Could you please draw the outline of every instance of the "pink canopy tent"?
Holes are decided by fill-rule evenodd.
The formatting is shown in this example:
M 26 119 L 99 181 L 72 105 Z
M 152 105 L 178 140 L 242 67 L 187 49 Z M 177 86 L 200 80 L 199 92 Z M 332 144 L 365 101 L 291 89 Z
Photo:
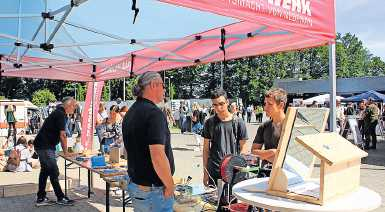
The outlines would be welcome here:
M 66 59 L 64 60 L 8 55 L 0 56 L 0 62 L 1 76 L 53 79 L 75 81 L 94 82 L 126 77 L 143 73 L 149 71 L 159 71 L 230 59 L 280 52 L 326 45 L 330 45 L 329 57 L 330 61 L 330 77 L 332 92 L 331 98 L 335 101 L 335 5 L 334 0 L 315 1 L 305 0 L 159 0 L 167 3 L 215 13 L 220 15 L 234 17 L 242 21 L 185 37 L 173 39 L 167 39 L 152 46 L 141 40 L 129 39 L 107 33 L 103 33 L 117 42 L 124 42 L 145 47 L 145 48 L 112 58 L 96 59 L 65 57 L 54 53 L 55 48 L 62 48 L 68 46 L 76 46 L 89 45 L 93 43 L 50 46 L 49 41 L 43 45 L 30 41 L 23 40 L 0 33 L 0 37 L 16 40 L 15 44 L 30 48 L 34 48 Z M 76 0 L 77 4 L 69 5 L 58 10 L 53 13 L 67 12 L 55 28 L 59 29 L 73 6 L 78 6 L 87 0 Z M 335 129 L 335 117 L 334 110 L 331 110 L 331 130 Z M 52 32 L 50 38 L 54 37 L 56 32 Z M 100 87 L 91 87 L 95 90 L 100 90 Z M 90 127 L 87 121 L 84 125 Z M 335 107 L 332 100 L 331 107 Z
M 335 35 L 334 0 L 319 1 L 297 0 L 260 0 L 256 1 L 246 0 L 160 0 L 164 2 L 211 12 L 244 20 L 239 22 L 174 40 L 161 42 L 154 46 L 137 51 L 131 52 L 124 55 L 103 60 L 89 60 L 82 58 L 75 58 L 75 60 L 56 60 L 43 58 L 23 57 L 19 62 L 15 56 L 3 56 L 1 60 L 2 66 L 2 76 L 8 76 L 34 78 L 57 79 L 73 81 L 102 81 L 117 78 L 127 77 L 131 74 L 138 74 L 150 71 L 159 71 L 205 63 L 238 58 L 319 46 L 334 43 Z M 24 45 L 29 45 L 29 48 L 42 48 L 33 43 L 25 41 Z M 131 38 L 130 43 L 134 45 L 141 42 Z

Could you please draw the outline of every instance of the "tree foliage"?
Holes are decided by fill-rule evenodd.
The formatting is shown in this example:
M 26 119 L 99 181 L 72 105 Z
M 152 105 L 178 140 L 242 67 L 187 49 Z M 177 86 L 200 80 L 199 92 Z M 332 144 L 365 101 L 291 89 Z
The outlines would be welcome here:
M 44 106 L 48 105 L 49 102 L 54 102 L 56 101 L 56 97 L 55 96 L 50 90 L 46 89 L 41 89 L 43 90 L 39 90 L 33 93 L 32 98 L 32 103 L 36 105 L 37 106 Z

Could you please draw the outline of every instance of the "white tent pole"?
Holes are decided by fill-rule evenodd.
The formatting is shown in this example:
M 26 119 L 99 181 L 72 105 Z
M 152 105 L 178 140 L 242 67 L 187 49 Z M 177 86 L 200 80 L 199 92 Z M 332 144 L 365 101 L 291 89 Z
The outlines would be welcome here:
M 0 19 L 8 19 L 23 18 L 41 18 L 41 14 L 0 14 Z
M 47 41 L 47 19 L 44 19 L 44 40 L 46 44 Z M 45 13 L 47 13 L 47 10 L 48 4 L 47 0 L 44 0 L 45 9 Z
M 67 17 L 70 13 L 72 9 L 72 7 L 69 7 L 65 13 L 62 17 L 58 24 L 57 24 L 55 28 L 51 34 L 47 41 L 47 43 L 50 43 L 53 39 L 55 35 Z
M 123 101 L 126 101 L 126 81 L 124 76 L 123 79 Z
M 19 12 L 18 25 L 17 38 L 20 39 L 21 29 L 21 17 L 20 19 L 21 11 L 21 0 L 19 0 L 19 7 L 18 14 Z M 17 63 L 19 63 L 20 57 L 20 47 L 17 47 Z
M 64 6 L 54 11 L 50 12 L 49 13 L 50 16 L 55 16 L 60 13 L 68 10 L 72 7 L 71 6 L 70 4 L 65 6 Z
M 336 130 L 336 81 L 336 59 L 335 44 L 329 44 L 329 73 L 330 93 L 330 102 L 329 100 L 330 106 L 330 126 L 329 128 L 331 132 L 337 131 Z
M 333 43 L 329 43 L 329 73 L 330 93 L 329 103 L 330 105 L 330 112 L 329 129 L 332 133 L 336 131 L 337 124 L 336 119 L 336 51 L 335 42 L 337 41 L 333 40 L 336 41 Z M 333 12 L 335 13 L 336 4 L 335 0 L 334 3 Z M 334 24 L 335 22 L 334 26 L 336 25 L 336 21 L 334 18 Z M 335 30 L 336 29 L 332 30 L 335 31 Z
M 40 24 L 32 37 L 32 41 L 34 41 L 39 32 L 40 31 L 44 24 L 44 20 L 42 20 Z M 27 52 L 29 48 L 28 49 L 27 47 L 21 55 L 19 59 L 19 60 L 23 60 L 22 59 Z
M 71 40 L 72 42 L 77 43 L 76 41 L 71 34 L 67 31 L 65 26 L 63 25 L 62 27 L 64 31 Z M 89 60 L 91 59 L 89 57 L 84 50 L 79 46 L 77 46 L 77 48 L 83 55 L 85 57 Z

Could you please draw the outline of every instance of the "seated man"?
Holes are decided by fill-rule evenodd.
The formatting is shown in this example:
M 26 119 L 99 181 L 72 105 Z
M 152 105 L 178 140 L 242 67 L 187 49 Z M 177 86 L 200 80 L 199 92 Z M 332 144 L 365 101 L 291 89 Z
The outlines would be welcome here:
M 279 141 L 281 133 L 282 125 L 285 118 L 285 107 L 287 100 L 287 92 L 280 88 L 273 88 L 265 93 L 265 102 L 264 109 L 266 113 L 270 118 L 270 120 L 266 121 L 259 127 L 252 146 L 252 154 L 257 155 L 260 159 L 264 160 L 263 164 L 270 163 L 274 163 L 275 154 Z M 261 148 L 264 147 L 264 149 Z

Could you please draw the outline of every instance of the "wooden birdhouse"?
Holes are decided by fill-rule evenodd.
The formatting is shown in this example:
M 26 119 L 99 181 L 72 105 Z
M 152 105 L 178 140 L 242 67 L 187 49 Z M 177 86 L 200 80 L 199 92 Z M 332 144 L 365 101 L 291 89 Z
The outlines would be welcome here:
M 328 109 L 318 108 L 289 108 L 283 125 L 279 145 L 276 153 L 268 188 L 267 193 L 278 196 L 301 201 L 323 205 L 326 201 L 336 198 L 340 195 L 350 192 L 359 187 L 361 158 L 367 156 L 367 153 L 363 151 L 336 133 L 324 133 L 328 115 Z M 313 173 L 315 159 L 318 159 L 320 165 L 319 172 Z

